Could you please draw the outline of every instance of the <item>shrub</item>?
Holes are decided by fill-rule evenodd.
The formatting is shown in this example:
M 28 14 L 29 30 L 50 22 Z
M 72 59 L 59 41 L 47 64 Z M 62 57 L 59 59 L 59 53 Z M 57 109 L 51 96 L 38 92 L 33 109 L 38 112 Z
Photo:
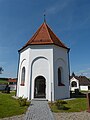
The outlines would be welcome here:
M 66 104 L 67 104 L 67 102 L 62 100 L 58 100 L 55 102 L 55 106 L 56 105 L 58 109 L 63 110 L 65 110 L 67 108 L 63 105 Z
M 30 101 L 26 101 L 26 106 L 29 106 L 31 102 Z
M 23 98 L 23 96 L 18 98 L 18 103 L 19 101 L 20 106 L 26 106 L 27 102 L 27 98 Z

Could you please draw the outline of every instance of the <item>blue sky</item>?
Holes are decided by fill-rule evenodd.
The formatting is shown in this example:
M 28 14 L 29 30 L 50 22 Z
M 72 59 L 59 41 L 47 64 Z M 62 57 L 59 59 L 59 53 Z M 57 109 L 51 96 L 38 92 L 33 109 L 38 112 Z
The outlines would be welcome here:
M 0 0 L 0 66 L 2 66 L 4 70 L 3 74 L 0 77 L 15 77 L 17 76 L 18 58 L 18 51 L 32 36 L 43 22 L 43 16 L 45 10 L 46 12 L 46 19 L 47 23 L 58 37 L 71 49 L 70 52 L 70 64 L 71 72 L 73 72 L 73 71 L 78 75 L 85 75 L 89 77 L 90 77 L 90 0 Z

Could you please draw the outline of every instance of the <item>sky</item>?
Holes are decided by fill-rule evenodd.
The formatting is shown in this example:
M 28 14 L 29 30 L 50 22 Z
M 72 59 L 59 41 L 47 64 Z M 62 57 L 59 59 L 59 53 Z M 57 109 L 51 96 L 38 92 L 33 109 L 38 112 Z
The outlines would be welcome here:
M 70 70 L 71 74 L 73 72 L 77 75 L 84 75 L 88 77 L 90 77 L 90 0 L 0 0 L 0 67 L 3 67 L 4 71 L 3 70 L 3 74 L 0 74 L 0 77 L 10 77 L 12 78 L 17 77 L 18 61 L 19 57 L 18 50 L 23 47 L 26 43 L 32 36 L 44 21 L 44 12 L 46 15 L 46 21 L 47 23 L 56 35 L 60 38 L 63 43 L 70 48 Z

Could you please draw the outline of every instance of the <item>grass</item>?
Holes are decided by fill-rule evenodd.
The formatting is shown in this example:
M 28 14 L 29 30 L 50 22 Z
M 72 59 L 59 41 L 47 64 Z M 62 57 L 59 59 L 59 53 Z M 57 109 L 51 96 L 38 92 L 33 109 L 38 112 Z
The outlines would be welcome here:
M 22 114 L 26 112 L 28 106 L 19 107 L 21 106 L 19 105 L 18 100 L 17 100 L 13 98 L 12 99 L 12 95 L 14 95 L 14 93 L 9 94 L 1 93 L 0 94 L 0 118 L 8 117 Z
M 67 109 L 68 110 L 59 110 L 55 104 L 51 104 L 53 105 L 49 104 L 52 112 L 79 112 L 87 110 L 87 99 L 85 98 L 75 98 L 77 99 L 69 100 L 67 101 L 67 105 L 66 103 L 65 106 Z
M 3 80 L 0 79 L 0 84 L 7 84 L 8 82 L 9 81 Z

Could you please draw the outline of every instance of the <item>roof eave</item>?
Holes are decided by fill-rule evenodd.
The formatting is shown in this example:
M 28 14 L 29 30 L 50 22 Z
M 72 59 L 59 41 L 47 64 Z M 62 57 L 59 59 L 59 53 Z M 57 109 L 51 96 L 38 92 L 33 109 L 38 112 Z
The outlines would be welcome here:
M 54 43 L 46 43 L 42 44 L 29 44 L 23 47 L 19 50 L 17 51 L 20 52 L 24 49 L 29 46 L 36 45 L 55 45 L 59 47 L 61 47 L 68 50 L 69 53 L 70 49 L 71 48 L 64 47 Z

